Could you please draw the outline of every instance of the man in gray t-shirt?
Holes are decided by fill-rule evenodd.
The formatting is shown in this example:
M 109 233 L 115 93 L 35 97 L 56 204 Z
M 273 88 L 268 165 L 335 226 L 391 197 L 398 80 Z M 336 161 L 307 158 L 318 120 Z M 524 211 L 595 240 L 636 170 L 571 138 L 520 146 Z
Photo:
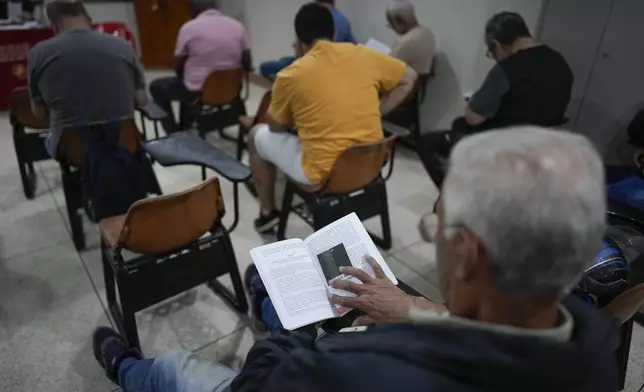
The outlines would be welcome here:
M 31 50 L 28 62 L 29 87 L 33 110 L 38 117 L 50 117 L 51 133 L 47 143 L 47 149 L 51 155 L 55 155 L 62 128 L 67 125 L 132 116 L 136 105 L 144 106 L 147 100 L 144 77 L 137 57 L 129 43 L 119 38 L 91 31 L 91 21 L 82 3 L 71 1 L 55 0 L 47 6 L 48 17 L 57 35 L 49 40 L 40 43 Z

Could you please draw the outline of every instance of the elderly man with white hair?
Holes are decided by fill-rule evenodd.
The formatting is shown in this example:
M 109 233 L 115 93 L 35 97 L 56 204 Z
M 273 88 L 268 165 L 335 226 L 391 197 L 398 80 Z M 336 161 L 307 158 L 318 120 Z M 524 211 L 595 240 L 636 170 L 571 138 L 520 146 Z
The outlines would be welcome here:
M 392 55 L 406 63 L 420 75 L 428 75 L 432 71 L 432 67 L 436 50 L 435 37 L 431 30 L 419 24 L 416 16 L 414 4 L 407 0 L 394 0 L 387 8 L 386 18 L 389 25 L 399 37 L 392 49 Z
M 356 297 L 331 296 L 333 303 L 362 310 L 366 315 L 357 320 L 365 326 L 318 338 L 301 331 L 277 331 L 269 339 L 255 343 L 240 374 L 215 363 L 207 362 L 188 352 L 174 352 L 152 360 L 140 360 L 126 350 L 124 341 L 114 333 L 100 332 L 98 360 L 126 392 L 135 391 L 371 391 L 536 391 L 605 392 L 616 390 L 617 376 L 614 351 L 618 328 L 617 322 L 576 298 L 565 296 L 598 251 L 605 228 L 604 174 L 601 159 L 588 141 L 580 136 L 534 128 L 486 132 L 466 139 L 455 148 L 444 187 L 444 197 L 438 209 L 440 225 L 436 249 L 437 274 L 445 305 L 408 295 L 392 284 L 372 259 L 373 274 L 344 266 L 341 271 L 362 281 L 335 280 L 334 287 L 354 292 Z

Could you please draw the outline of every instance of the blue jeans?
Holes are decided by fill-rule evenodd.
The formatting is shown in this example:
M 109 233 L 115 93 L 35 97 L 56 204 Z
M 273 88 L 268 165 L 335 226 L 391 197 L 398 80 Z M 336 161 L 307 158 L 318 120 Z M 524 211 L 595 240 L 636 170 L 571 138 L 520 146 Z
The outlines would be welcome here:
M 171 351 L 155 359 L 138 360 L 129 358 L 121 363 L 118 374 L 121 388 L 126 392 L 224 392 L 229 391 L 229 386 L 236 376 L 238 372 L 218 363 L 202 359 L 192 352 L 184 351 Z
M 274 61 L 268 61 L 260 64 L 260 74 L 265 77 L 272 79 L 274 79 L 276 74 L 283 69 L 287 67 L 293 63 L 296 59 L 296 57 L 289 56 L 291 57 L 284 57 L 278 60 Z
M 274 332 L 280 330 L 282 326 L 276 311 L 270 299 L 268 297 L 263 300 L 261 310 L 261 317 L 266 327 L 269 332 Z

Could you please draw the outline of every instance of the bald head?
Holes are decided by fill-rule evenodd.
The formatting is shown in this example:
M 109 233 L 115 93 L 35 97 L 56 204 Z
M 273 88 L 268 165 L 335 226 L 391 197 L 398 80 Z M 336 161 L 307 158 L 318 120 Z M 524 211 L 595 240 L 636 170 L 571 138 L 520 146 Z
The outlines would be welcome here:
M 51 0 L 46 7 L 46 13 L 50 23 L 56 32 L 69 29 L 80 28 L 91 28 L 91 19 L 82 1 L 80 0 Z
M 387 8 L 387 19 L 393 29 L 399 34 L 403 34 L 418 25 L 414 6 L 409 0 L 395 0 L 389 4 Z

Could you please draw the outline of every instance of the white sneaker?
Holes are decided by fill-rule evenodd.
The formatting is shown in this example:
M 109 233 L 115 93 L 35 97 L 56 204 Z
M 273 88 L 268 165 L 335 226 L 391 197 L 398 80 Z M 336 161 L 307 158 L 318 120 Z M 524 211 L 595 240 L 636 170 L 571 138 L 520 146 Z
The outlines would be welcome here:
M 436 214 L 432 213 L 426 213 L 421 219 L 418 225 L 419 231 L 423 240 L 430 243 L 434 242 L 437 234 L 438 226 L 438 219 Z

